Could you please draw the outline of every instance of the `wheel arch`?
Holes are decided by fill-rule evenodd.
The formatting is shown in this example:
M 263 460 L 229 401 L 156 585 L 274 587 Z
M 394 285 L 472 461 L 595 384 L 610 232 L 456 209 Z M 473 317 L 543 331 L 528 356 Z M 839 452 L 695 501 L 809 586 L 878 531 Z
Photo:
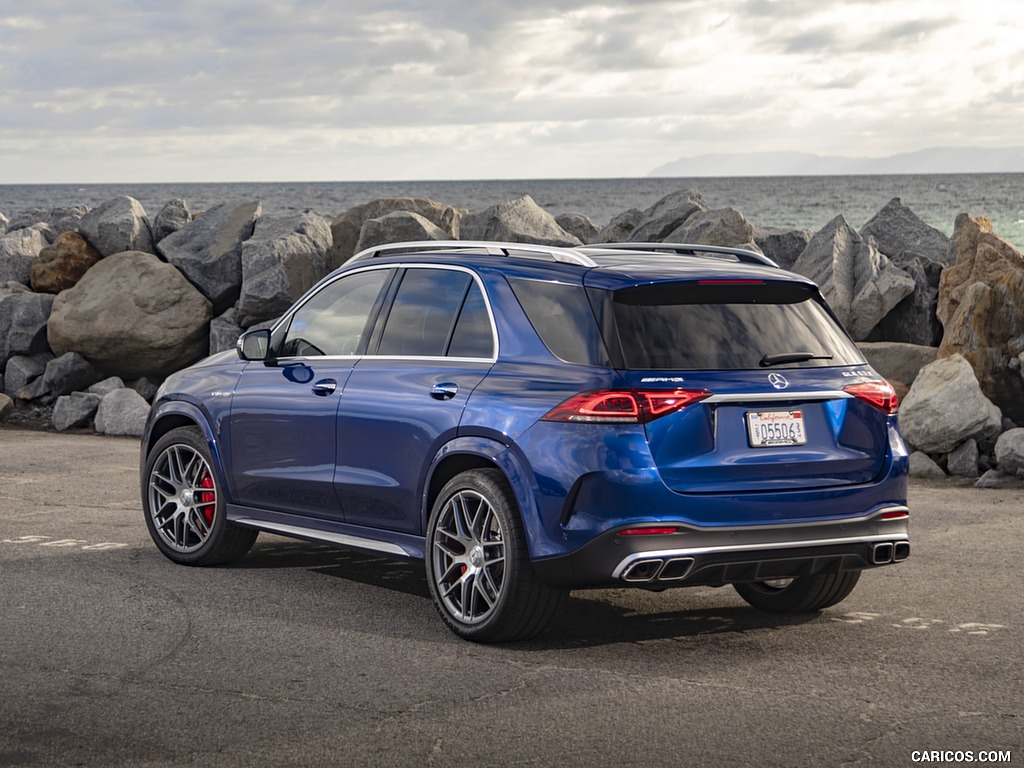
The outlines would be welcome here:
M 538 552 L 539 538 L 542 534 L 541 520 L 536 500 L 534 476 L 526 464 L 511 447 L 492 439 L 479 437 L 461 437 L 447 443 L 439 450 L 431 464 L 425 481 L 421 507 L 421 529 L 426 532 L 430 513 L 437 498 L 444 486 L 453 478 L 463 472 L 474 469 L 495 469 L 501 472 L 516 500 L 531 556 Z
M 149 455 L 153 448 L 160 439 L 172 430 L 181 427 L 197 427 L 202 433 L 208 445 L 213 461 L 213 470 L 217 475 L 218 484 L 223 488 L 228 488 L 219 442 L 206 415 L 200 407 L 187 401 L 170 401 L 155 406 L 153 415 L 149 419 L 141 444 L 140 467 L 144 468 Z

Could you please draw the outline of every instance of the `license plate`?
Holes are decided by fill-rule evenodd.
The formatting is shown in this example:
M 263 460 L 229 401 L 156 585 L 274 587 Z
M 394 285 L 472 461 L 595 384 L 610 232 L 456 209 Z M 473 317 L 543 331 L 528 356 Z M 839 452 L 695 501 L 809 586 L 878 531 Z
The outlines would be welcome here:
M 749 440 L 752 447 L 767 447 L 801 445 L 807 442 L 802 411 L 798 410 L 787 410 L 783 411 L 751 411 L 746 413 Z

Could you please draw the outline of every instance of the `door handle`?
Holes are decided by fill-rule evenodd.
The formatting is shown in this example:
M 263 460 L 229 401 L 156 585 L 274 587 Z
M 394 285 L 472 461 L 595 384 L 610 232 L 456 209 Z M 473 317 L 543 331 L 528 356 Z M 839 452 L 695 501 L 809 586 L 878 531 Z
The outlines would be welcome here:
M 457 384 L 449 382 L 435 384 L 430 390 L 430 396 L 438 400 L 448 400 L 454 398 L 458 391 Z
M 314 383 L 311 389 L 314 394 L 320 396 L 327 396 L 333 393 L 337 387 L 337 381 L 334 379 L 323 379 Z

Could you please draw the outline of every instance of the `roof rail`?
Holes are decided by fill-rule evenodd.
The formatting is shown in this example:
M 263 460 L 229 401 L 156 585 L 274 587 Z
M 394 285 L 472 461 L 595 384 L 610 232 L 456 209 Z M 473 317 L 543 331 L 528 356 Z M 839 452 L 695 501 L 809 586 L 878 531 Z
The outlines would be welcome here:
M 696 256 L 702 253 L 733 256 L 740 262 L 765 265 L 780 269 L 777 263 L 765 255 L 746 249 L 698 244 L 686 244 L 653 242 L 649 243 L 621 242 L 619 243 L 589 244 L 579 247 L 584 250 L 597 249 L 626 250 L 644 252 L 662 252 L 666 251 L 681 255 Z
M 431 240 L 393 243 L 379 245 L 361 251 L 353 256 L 348 263 L 394 254 L 442 250 L 480 250 L 489 255 L 499 256 L 534 255 L 546 256 L 557 262 L 568 263 L 591 267 L 596 266 L 595 262 L 584 254 L 571 248 L 522 243 L 483 241 L 466 241 L 462 240 L 436 241 Z

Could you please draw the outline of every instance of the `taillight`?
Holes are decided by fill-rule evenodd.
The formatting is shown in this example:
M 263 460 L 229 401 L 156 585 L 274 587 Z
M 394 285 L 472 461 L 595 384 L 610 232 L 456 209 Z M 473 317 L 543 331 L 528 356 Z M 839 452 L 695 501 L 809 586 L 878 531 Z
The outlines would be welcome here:
M 897 412 L 899 402 L 898 397 L 893 387 L 887 381 L 872 381 L 846 385 L 844 391 L 863 401 L 887 414 L 892 415 Z
M 547 413 L 541 420 L 559 422 L 600 423 L 645 423 L 677 411 L 711 396 L 711 392 L 704 390 L 600 390 L 585 392 L 571 397 Z
M 678 527 L 647 527 L 645 528 L 636 528 L 626 529 L 618 531 L 618 535 L 667 535 L 676 533 L 679 530 Z

